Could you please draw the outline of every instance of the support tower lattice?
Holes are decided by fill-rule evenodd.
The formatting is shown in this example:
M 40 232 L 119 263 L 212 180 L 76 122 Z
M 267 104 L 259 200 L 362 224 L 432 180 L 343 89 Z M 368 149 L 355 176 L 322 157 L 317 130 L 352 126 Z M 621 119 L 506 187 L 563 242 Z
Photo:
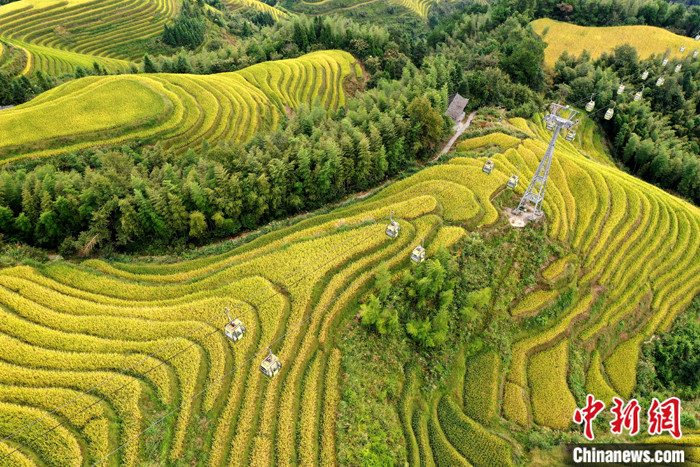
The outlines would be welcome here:
M 550 107 L 550 112 L 544 118 L 547 130 L 553 130 L 553 134 L 548 147 L 537 168 L 528 186 L 515 211 L 517 213 L 527 211 L 530 202 L 532 204 L 533 210 L 531 218 L 532 221 L 543 214 L 541 207 L 544 197 L 550 169 L 551 162 L 556 142 L 561 130 L 571 131 L 578 123 L 578 119 L 574 120 L 578 112 L 568 106 L 552 103 Z

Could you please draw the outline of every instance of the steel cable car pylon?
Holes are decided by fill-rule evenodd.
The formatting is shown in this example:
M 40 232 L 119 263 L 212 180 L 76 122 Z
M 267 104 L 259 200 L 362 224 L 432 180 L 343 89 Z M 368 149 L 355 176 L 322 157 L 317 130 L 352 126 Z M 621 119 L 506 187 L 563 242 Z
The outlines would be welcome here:
M 569 130 L 576 126 L 578 122 L 573 120 L 579 112 L 568 107 L 553 103 L 551 106 L 552 111 L 544 117 L 547 127 L 553 127 L 553 134 L 548 147 L 544 155 L 515 211 L 517 213 L 526 211 L 530 202 L 533 206 L 533 212 L 530 218 L 532 220 L 543 214 L 541 206 L 545 193 L 553 154 L 557 138 L 562 130 Z M 566 117 L 559 115 L 560 110 L 568 110 Z

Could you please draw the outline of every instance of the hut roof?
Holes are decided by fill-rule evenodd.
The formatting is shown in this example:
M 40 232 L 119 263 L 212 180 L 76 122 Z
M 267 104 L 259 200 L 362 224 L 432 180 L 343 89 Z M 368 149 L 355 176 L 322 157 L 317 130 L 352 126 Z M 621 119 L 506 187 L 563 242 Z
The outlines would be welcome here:
M 463 97 L 457 93 L 449 96 L 448 105 L 447 111 L 444 113 L 455 121 L 459 120 L 460 117 L 464 111 L 469 99 Z

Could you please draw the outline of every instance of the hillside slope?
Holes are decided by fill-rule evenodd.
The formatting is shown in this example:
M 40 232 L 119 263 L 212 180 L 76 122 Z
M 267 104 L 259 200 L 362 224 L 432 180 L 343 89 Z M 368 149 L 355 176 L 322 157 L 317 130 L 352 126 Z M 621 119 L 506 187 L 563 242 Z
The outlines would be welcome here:
M 0 41 L 20 49 L 25 56 L 20 72 L 26 76 L 39 71 L 58 76 L 64 73 L 73 73 L 79 65 L 90 69 L 94 61 L 111 73 L 127 71 L 133 63 L 141 61 L 144 54 L 144 45 L 162 35 L 164 25 L 179 13 L 181 0 L 19 0 L 0 7 Z M 226 2 L 233 10 L 249 8 L 268 13 L 276 20 L 287 14 L 259 0 L 230 0 Z
M 89 77 L 67 83 L 43 94 L 27 103 L 2 112 L 0 119 L 0 162 L 62 153 L 79 148 L 118 143 L 135 139 L 161 142 L 165 147 L 177 150 L 195 147 L 206 138 L 211 144 L 223 140 L 247 141 L 257 130 L 274 129 L 286 106 L 293 108 L 318 101 L 326 106 L 335 108 L 343 105 L 345 98 L 344 85 L 347 79 L 357 79 L 354 59 L 349 53 L 338 51 L 322 51 L 308 54 L 297 59 L 263 63 L 235 72 L 210 75 L 150 74 Z
M 561 22 L 547 18 L 536 19 L 531 23 L 533 30 L 540 35 L 548 45 L 545 51 L 545 62 L 547 66 L 553 67 L 556 61 L 565 50 L 570 54 L 578 56 L 586 49 L 590 52 L 593 59 L 597 58 L 604 52 L 609 52 L 619 45 L 628 44 L 636 48 L 641 59 L 649 58 L 652 54 L 661 55 L 668 55 L 671 59 L 689 55 L 696 49 L 700 48 L 700 43 L 695 42 L 693 38 L 674 34 L 662 28 L 638 25 L 630 26 L 598 27 L 587 27 Z M 681 54 L 680 50 L 681 46 L 686 46 L 685 54 Z
M 489 200 L 519 164 L 521 169 L 520 195 L 546 147 L 549 134 L 540 124 L 514 119 L 512 124 L 533 136 L 494 156 L 495 172 L 489 176 L 480 171 L 484 159 L 457 157 L 447 164 L 427 168 L 364 201 L 269 234 L 229 252 L 171 264 L 118 263 L 90 260 L 79 264 L 57 261 L 45 266 L 7 268 L 0 274 L 0 435 L 6 435 L 109 377 L 114 377 L 100 389 L 50 415 L 12 440 L 24 448 L 12 457 L 19 463 L 35 458 L 73 465 L 99 460 L 171 409 L 182 407 L 161 424 L 129 443 L 115 454 L 123 465 L 138 465 L 145 456 L 192 461 L 193 451 L 204 463 L 334 465 L 337 409 L 340 397 L 340 352 L 334 343 L 348 315 L 343 316 L 383 261 L 396 268 L 408 267 L 410 251 L 424 236 L 429 257 L 441 245 L 450 245 L 466 233 L 463 227 L 496 223 L 500 215 Z M 567 384 L 568 339 L 578 348 L 600 355 L 587 363 L 586 378 L 594 394 L 628 396 L 634 385 L 637 356 L 642 340 L 667 326 L 700 289 L 700 209 L 579 152 L 578 143 L 559 142 L 544 207 L 550 237 L 568 249 L 566 259 L 552 264 L 544 276 L 563 279 L 544 284 L 556 291 L 571 283 L 575 290 L 573 303 L 550 326 L 514 342 L 510 367 L 483 372 L 486 386 L 504 385 L 504 392 L 492 391 L 493 407 L 507 419 L 527 427 L 531 423 L 565 429 L 570 425 L 572 397 Z M 508 465 L 511 446 L 466 415 L 451 396 L 440 397 L 428 408 L 412 401 L 420 396 L 419 386 L 408 377 L 404 422 L 418 456 L 458 465 Z M 243 340 L 233 345 L 222 333 L 227 305 L 249 330 Z M 269 345 L 282 360 L 282 372 L 270 381 L 257 368 Z M 391 241 L 383 232 L 391 210 L 402 225 L 401 236 Z M 541 311 L 549 299 L 533 293 L 528 309 Z M 33 438 L 61 421 L 69 423 L 34 442 Z M 107 401 L 80 412 L 102 396 Z M 497 357 L 483 360 L 495 365 Z
M 615 169 L 603 155 L 589 156 L 597 150 L 588 139 L 574 143 L 558 140 L 544 204 L 550 238 L 566 247 L 565 255 L 544 269 L 537 288 L 512 305 L 511 312 L 517 330 L 509 365 L 501 369 L 497 363 L 477 364 L 480 372 L 475 376 L 458 367 L 453 377 L 459 386 L 450 392 L 461 394 L 463 384 L 465 400 L 487 401 L 471 409 L 482 420 L 492 421 L 483 426 L 463 414 L 455 414 L 458 405 L 447 395 L 420 402 L 422 394 L 408 395 L 404 426 L 407 436 L 414 437 L 423 448 L 414 453 L 423 460 L 446 456 L 452 450 L 467 466 L 508 465 L 512 453 L 501 437 L 486 430 L 500 416 L 511 422 L 506 431 L 510 439 L 514 433 L 537 425 L 568 431 L 577 401 L 571 386 L 571 360 L 582 366 L 584 390 L 609 403 L 614 394 L 628 400 L 636 384 L 636 367 L 642 343 L 655 333 L 668 329 L 676 315 L 700 292 L 700 209 Z M 514 144 L 511 137 L 496 134 L 464 144 L 472 149 L 499 141 L 513 147 L 491 157 L 499 171 L 510 174 L 520 165 L 521 182 L 515 193 L 521 196 L 551 137 L 537 114 L 532 123 L 517 118 L 510 122 L 531 137 Z M 569 305 L 548 319 L 564 294 L 572 297 Z M 543 315 L 546 325 L 533 329 L 532 316 Z M 455 158 L 452 164 L 473 164 L 473 159 Z M 682 439 L 700 447 L 697 434 Z M 700 458 L 700 448 L 691 450 L 693 458 Z M 482 387 L 497 387 L 485 396 Z M 475 361 L 488 357 L 488 353 L 472 357 Z

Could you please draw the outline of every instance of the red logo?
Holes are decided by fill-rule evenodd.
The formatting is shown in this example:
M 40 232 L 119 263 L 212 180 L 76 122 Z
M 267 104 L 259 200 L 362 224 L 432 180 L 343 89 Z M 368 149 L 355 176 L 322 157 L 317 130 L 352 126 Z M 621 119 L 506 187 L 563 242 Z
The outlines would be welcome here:
M 639 431 L 639 414 L 641 409 L 637 400 L 633 399 L 625 406 L 623 400 L 617 397 L 613 397 L 613 401 L 614 405 L 611 410 L 615 417 L 610 423 L 612 434 L 622 434 L 623 429 L 629 430 L 631 436 L 635 436 Z
M 676 397 L 671 397 L 662 403 L 656 398 L 652 398 L 652 403 L 648 411 L 649 426 L 648 433 L 652 435 L 660 434 L 665 431 L 669 432 L 675 439 L 681 438 L 682 434 L 680 424 L 680 400 Z
M 594 438 L 592 423 L 597 416 L 605 407 L 604 402 L 595 399 L 593 395 L 588 394 L 586 407 L 582 409 L 577 408 L 574 413 L 573 417 L 573 421 L 578 424 L 584 424 L 584 434 L 587 439 L 593 440 Z

